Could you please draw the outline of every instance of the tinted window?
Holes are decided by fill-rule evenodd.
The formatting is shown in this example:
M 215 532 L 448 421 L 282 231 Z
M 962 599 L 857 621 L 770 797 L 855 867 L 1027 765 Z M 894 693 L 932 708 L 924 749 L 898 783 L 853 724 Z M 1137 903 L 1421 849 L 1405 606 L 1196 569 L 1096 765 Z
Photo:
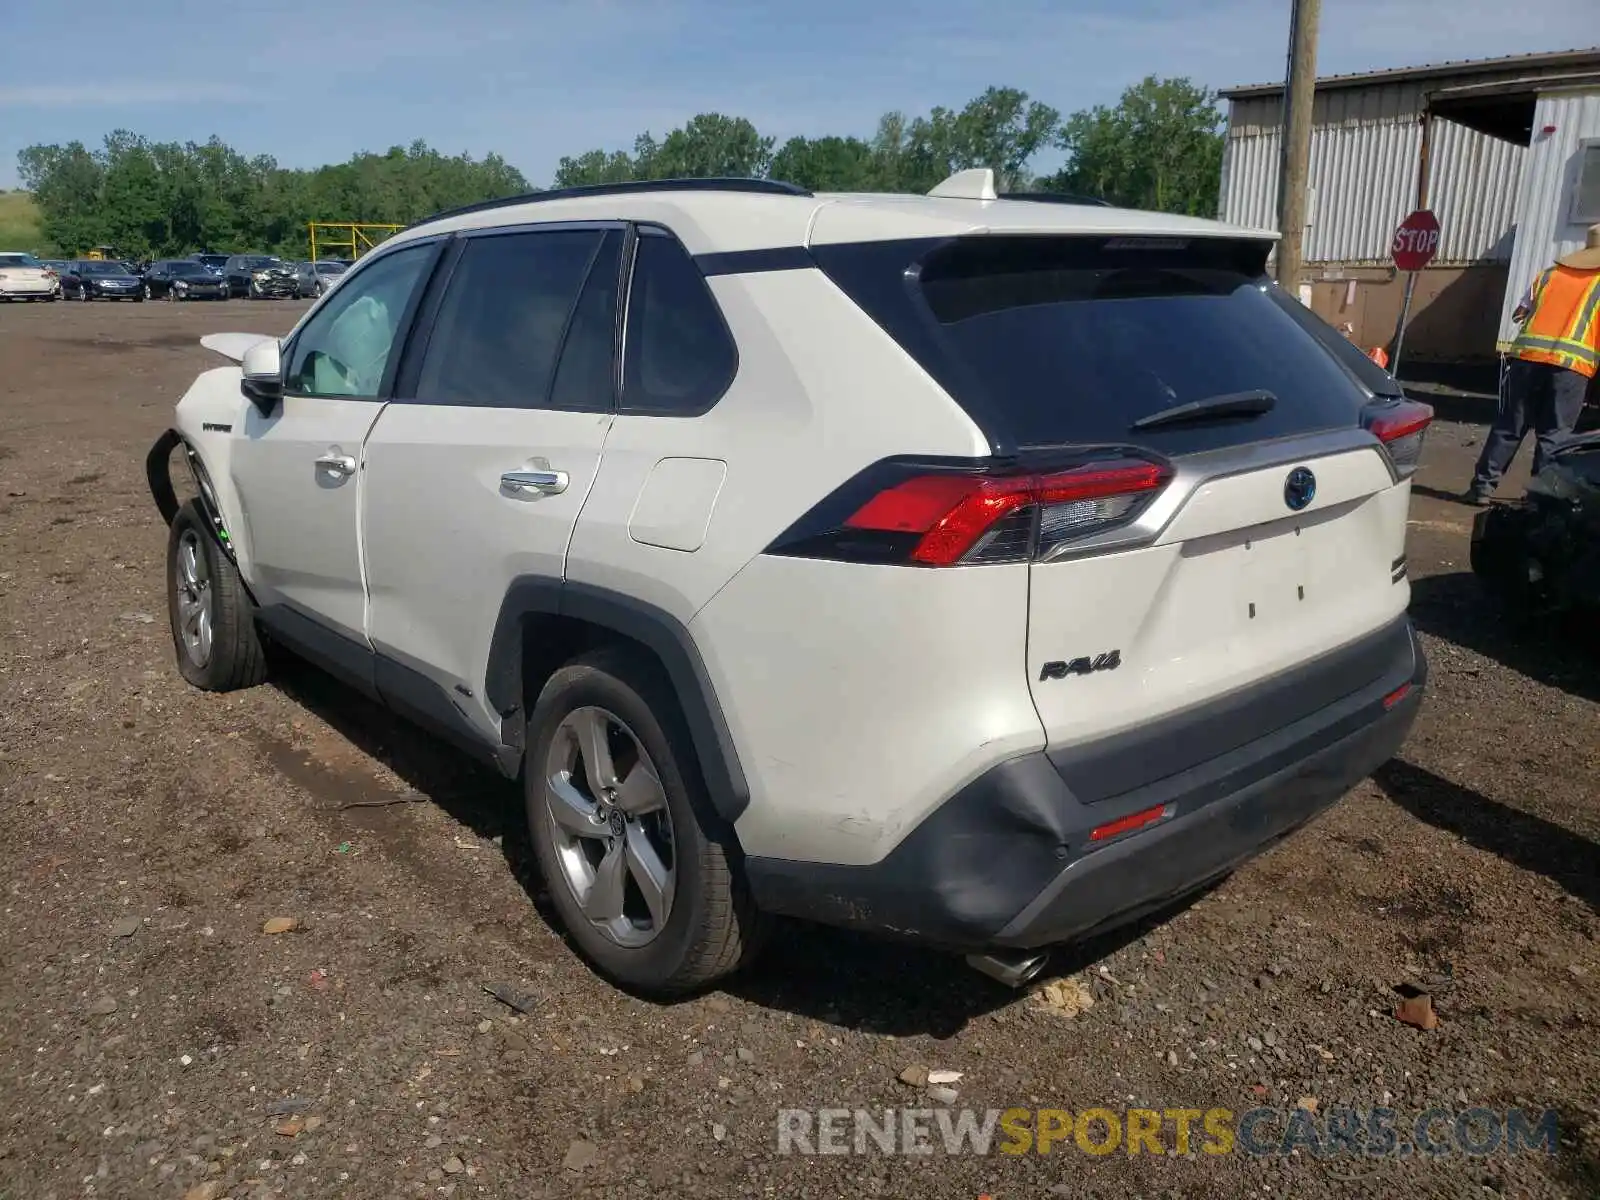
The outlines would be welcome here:
M 580 293 L 609 245 L 615 255 L 615 237 L 598 230 L 553 230 L 469 238 L 454 269 L 429 338 L 417 385 L 417 396 L 428 403 L 531 408 L 548 406 L 561 347 L 575 319 Z
M 737 351 L 704 278 L 684 248 L 675 239 L 656 230 L 641 229 L 628 302 L 622 409 L 664 415 L 693 415 L 704 411 L 717 401 L 732 381 L 737 365 Z
M 177 262 L 166 265 L 166 271 L 174 276 L 189 277 L 209 277 L 209 272 L 202 264 L 190 262 Z
M 939 249 L 911 243 L 819 248 L 818 263 L 996 436 L 1019 447 L 1132 441 L 1172 455 L 1352 425 L 1366 396 L 1318 339 L 1279 305 L 1263 275 L 1265 245 L 1216 239 L 1041 237 L 969 237 Z M 1262 389 L 1277 397 L 1271 412 L 1246 419 L 1224 417 L 1134 432 L 1133 422 L 1159 411 L 1212 397 Z M 919 312 L 903 277 L 920 257 L 920 291 L 934 320 Z
M 569 409 L 610 410 L 616 403 L 616 349 L 620 260 L 623 237 L 620 230 L 608 233 L 590 271 L 561 350 L 550 399 L 551 407 Z
M 27 254 L 0 254 L 0 268 L 10 267 L 15 268 L 40 268 L 43 264 L 38 260 Z
M 410 298 L 435 252 L 433 244 L 403 248 L 374 261 L 321 307 L 296 336 L 285 381 L 288 392 L 322 396 L 378 397 L 399 324 Z

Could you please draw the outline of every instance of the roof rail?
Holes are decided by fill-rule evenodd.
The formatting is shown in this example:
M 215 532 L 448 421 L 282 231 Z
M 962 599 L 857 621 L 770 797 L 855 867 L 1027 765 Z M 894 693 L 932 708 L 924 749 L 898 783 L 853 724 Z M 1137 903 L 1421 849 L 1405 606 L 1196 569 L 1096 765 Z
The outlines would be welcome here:
M 1006 192 L 1000 194 L 998 198 L 1002 199 L 1074 205 L 1113 207 L 1109 202 L 1099 198 L 1069 193 L 1039 192 Z
M 773 180 L 738 177 L 713 177 L 629 181 L 613 183 L 571 186 L 488 200 L 436 213 L 413 224 L 408 229 L 445 218 L 516 205 L 572 198 L 657 192 L 696 191 L 734 192 L 805 197 L 814 195 L 811 191 L 794 184 Z

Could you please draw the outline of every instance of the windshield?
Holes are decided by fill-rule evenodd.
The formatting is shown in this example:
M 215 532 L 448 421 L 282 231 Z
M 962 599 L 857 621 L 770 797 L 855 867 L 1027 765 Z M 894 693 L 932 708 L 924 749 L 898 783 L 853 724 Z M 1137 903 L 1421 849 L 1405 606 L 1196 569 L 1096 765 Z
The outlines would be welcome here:
M 178 276 L 196 277 L 201 276 L 209 276 L 209 272 L 204 265 L 194 262 L 176 262 L 169 265 L 171 273 Z
M 24 253 L 8 253 L 0 255 L 0 268 L 40 268 L 43 264 L 32 256 Z
M 341 274 L 347 269 L 344 264 L 332 262 L 319 262 L 315 264 L 315 270 L 321 274 Z
M 79 269 L 79 274 L 99 276 L 123 276 L 128 274 L 126 269 L 121 263 L 98 261 L 87 261 L 80 264 Z
M 279 264 L 281 260 L 271 256 L 245 256 L 238 260 L 240 266 L 247 269 L 258 269 Z

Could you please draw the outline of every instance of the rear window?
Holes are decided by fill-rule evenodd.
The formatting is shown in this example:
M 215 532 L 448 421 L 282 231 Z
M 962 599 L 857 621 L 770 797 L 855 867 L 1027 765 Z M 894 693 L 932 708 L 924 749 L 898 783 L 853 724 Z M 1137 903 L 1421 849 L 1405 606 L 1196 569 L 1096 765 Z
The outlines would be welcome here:
M 0 268 L 42 268 L 42 263 L 31 255 L 25 254 L 0 254 Z
M 934 375 L 992 436 L 1019 449 L 1078 443 L 1133 443 L 1173 455 L 1351 425 L 1368 396 L 1314 335 L 1280 305 L 1263 273 L 1266 245 L 1215 239 L 1033 237 L 969 237 L 896 258 L 876 248 L 852 264 L 846 248 L 831 248 L 821 265 Z M 1163 410 L 1215 397 L 1260 390 L 1270 391 L 1277 401 L 1269 413 L 1134 430 L 1134 422 Z M 896 275 L 894 288 L 866 279 L 869 258 Z M 918 317 L 892 311 L 899 303 L 915 310 L 917 291 L 925 305 Z M 906 270 L 918 266 L 916 287 L 906 287 Z

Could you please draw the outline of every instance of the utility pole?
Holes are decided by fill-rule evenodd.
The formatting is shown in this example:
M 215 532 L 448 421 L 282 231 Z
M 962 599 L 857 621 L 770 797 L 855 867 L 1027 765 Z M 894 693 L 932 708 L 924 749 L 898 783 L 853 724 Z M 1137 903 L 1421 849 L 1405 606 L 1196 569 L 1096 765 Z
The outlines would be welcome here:
M 1276 278 L 1287 289 L 1295 290 L 1303 260 L 1303 243 L 1316 68 L 1316 56 L 1321 0 L 1291 0 L 1292 5 L 1283 126 L 1281 130 L 1278 193 L 1278 214 L 1281 237 L 1276 250 Z

